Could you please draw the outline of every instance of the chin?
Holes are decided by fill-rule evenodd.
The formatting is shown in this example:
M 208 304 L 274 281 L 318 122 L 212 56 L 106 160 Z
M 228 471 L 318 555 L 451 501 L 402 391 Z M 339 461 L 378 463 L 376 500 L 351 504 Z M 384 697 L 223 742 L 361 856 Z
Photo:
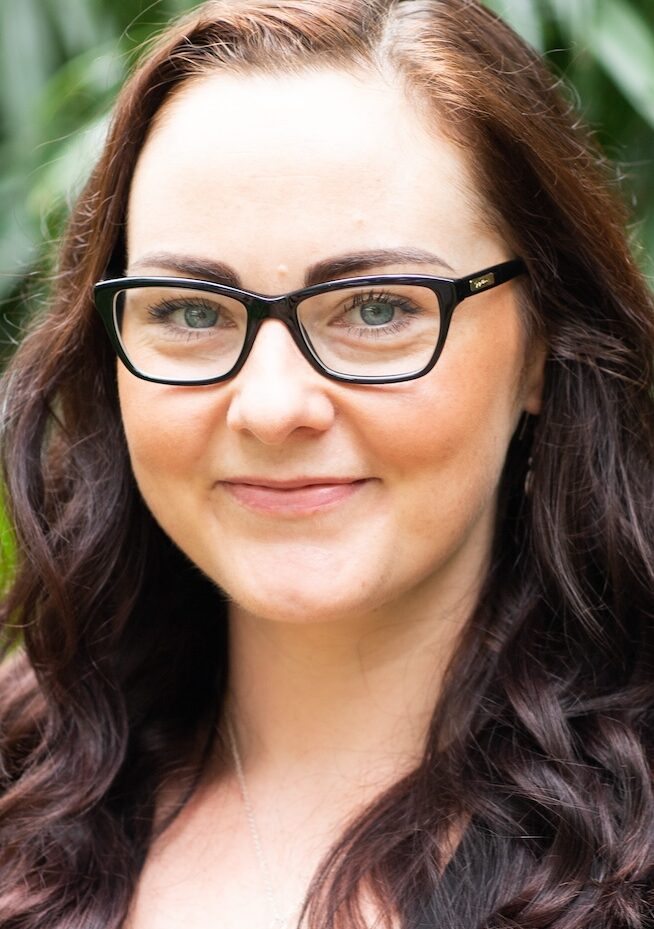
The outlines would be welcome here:
M 219 585 L 238 608 L 263 620 L 300 624 L 312 624 L 343 621 L 369 613 L 383 603 L 383 598 L 378 595 L 373 598 L 362 594 L 360 587 L 348 590 L 343 584 L 327 583 L 322 578 L 322 583 L 311 585 L 299 584 L 296 576 L 286 584 L 257 584 L 256 589 L 242 587 L 238 589 L 233 585 Z
M 364 605 L 340 601 L 336 602 L 317 597 L 304 591 L 289 591 L 282 597 L 271 594 L 264 600 L 260 592 L 253 596 L 231 596 L 230 598 L 237 608 L 265 621 L 280 622 L 302 625 L 336 622 L 365 610 Z
M 225 593 L 239 607 L 251 614 L 269 620 L 296 623 L 315 623 L 333 621 L 370 612 L 394 595 L 389 583 L 392 562 L 381 549 L 372 552 L 369 543 L 365 549 L 367 557 L 361 558 L 362 544 L 318 544 L 301 539 L 284 545 L 267 544 L 247 548 L 225 545 L 220 559 L 209 559 L 199 566 Z M 371 563 L 377 567 L 371 571 Z

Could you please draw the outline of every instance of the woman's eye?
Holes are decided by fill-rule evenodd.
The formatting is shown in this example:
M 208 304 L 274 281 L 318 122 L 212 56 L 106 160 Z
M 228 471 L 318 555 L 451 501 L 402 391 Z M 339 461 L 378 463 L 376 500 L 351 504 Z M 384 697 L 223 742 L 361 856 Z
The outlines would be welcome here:
M 182 329 L 191 329 L 198 330 L 219 327 L 223 328 L 230 325 L 230 316 L 220 305 L 203 300 L 175 299 L 171 300 L 166 299 L 149 307 L 149 315 L 151 319 Z
M 353 296 L 345 308 L 342 323 L 349 326 L 365 328 L 370 328 L 396 325 L 408 316 L 419 312 L 419 308 L 402 295 L 390 293 L 366 293 Z

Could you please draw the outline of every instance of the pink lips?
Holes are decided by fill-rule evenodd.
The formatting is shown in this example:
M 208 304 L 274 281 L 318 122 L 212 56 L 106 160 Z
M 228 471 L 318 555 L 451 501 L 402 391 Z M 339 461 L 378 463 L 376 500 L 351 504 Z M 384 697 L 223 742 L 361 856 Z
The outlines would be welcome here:
M 356 493 L 368 481 L 335 478 L 315 479 L 308 478 L 297 481 L 270 481 L 244 478 L 224 481 L 220 484 L 236 501 L 250 509 L 265 513 L 281 515 L 299 515 L 330 507 L 344 501 Z

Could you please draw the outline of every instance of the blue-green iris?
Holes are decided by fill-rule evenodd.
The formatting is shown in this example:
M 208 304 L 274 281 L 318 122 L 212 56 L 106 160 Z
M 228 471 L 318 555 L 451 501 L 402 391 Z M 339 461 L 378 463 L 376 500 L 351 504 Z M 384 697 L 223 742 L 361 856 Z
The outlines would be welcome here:
M 216 324 L 217 316 L 217 312 L 207 307 L 197 306 L 191 306 L 184 309 L 184 319 L 186 324 L 191 328 L 208 328 Z
M 391 304 L 383 302 L 375 302 L 363 306 L 360 310 L 360 314 L 363 321 L 368 324 L 374 326 L 385 325 L 392 321 L 394 314 L 394 308 Z

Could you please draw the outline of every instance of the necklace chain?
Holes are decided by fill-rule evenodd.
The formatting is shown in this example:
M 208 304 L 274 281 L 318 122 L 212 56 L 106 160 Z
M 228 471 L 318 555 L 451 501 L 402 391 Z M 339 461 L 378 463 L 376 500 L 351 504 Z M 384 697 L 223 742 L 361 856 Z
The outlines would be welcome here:
M 240 791 L 262 879 L 273 917 L 268 925 L 268 929 L 289 929 L 290 921 L 294 911 L 282 915 L 275 894 L 268 864 L 264 854 L 260 836 L 256 823 L 253 807 L 244 774 L 242 762 L 231 719 L 227 717 L 226 724 L 229 740 Z

